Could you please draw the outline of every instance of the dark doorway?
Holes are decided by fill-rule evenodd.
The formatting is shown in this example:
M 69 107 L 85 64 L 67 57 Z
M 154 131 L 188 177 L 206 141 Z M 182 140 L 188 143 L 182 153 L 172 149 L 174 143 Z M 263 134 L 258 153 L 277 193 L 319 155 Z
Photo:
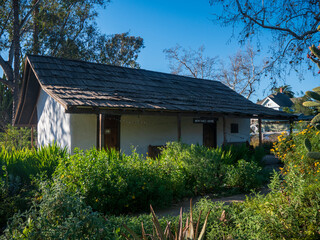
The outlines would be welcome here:
M 114 148 L 117 150 L 121 149 L 120 148 L 120 117 L 118 116 L 105 116 L 104 125 L 104 141 L 105 149 L 110 148 L 108 149 Z
M 216 123 L 206 123 L 204 124 L 203 125 L 203 145 L 207 147 L 217 147 L 217 134 Z

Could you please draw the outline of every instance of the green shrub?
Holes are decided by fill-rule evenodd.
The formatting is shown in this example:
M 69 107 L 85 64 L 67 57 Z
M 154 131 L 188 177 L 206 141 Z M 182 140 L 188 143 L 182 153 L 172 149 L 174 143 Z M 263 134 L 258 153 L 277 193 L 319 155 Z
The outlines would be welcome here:
M 26 127 L 24 128 L 13 127 L 12 125 L 8 124 L 4 132 L 0 132 L 0 146 L 6 148 L 7 150 L 16 149 L 20 149 L 27 148 L 31 149 L 31 129 Z M 34 131 L 34 139 L 36 139 L 36 134 Z
M 65 149 L 60 149 L 56 144 L 52 144 L 54 145 L 39 148 L 38 150 L 34 149 L 31 150 L 26 148 L 19 150 L 13 148 L 9 150 L 3 147 L 0 150 L 0 165 L 5 166 L 9 176 L 18 177 L 22 180 L 20 181 L 30 183 L 31 177 L 41 173 L 46 172 L 47 176 L 50 178 L 59 162 L 59 160 L 67 157 L 67 153 Z M 4 174 L 3 173 L 0 168 L 0 174 Z
M 34 192 L 36 190 L 36 186 L 32 182 L 32 177 L 39 175 L 45 176 L 50 179 L 60 159 L 66 158 L 66 151 L 59 148 L 55 145 L 44 147 L 37 150 L 33 149 L 31 150 L 27 149 L 17 150 L 13 149 L 9 150 L 4 148 L 0 149 L 0 225 L 0 231 L 5 226 L 8 219 L 13 216 L 14 213 L 26 211 L 30 207 Z
M 203 146 L 178 143 L 168 143 L 166 147 L 162 151 L 161 155 L 156 159 L 146 158 L 133 152 L 131 155 L 125 155 L 114 150 L 100 151 L 93 149 L 86 151 L 77 151 L 68 158 L 63 159 L 57 168 L 55 173 L 68 187 L 71 191 L 79 191 L 84 195 L 86 203 L 95 209 L 105 213 L 121 213 L 125 212 L 129 213 L 148 209 L 150 204 L 156 207 L 162 207 L 171 204 L 172 201 L 188 196 L 216 192 L 223 187 L 226 164 L 232 161 L 230 159 L 233 153 L 233 148 L 225 151 L 220 148 L 214 149 L 210 149 Z M 248 170 L 248 175 L 252 174 L 252 169 L 248 168 L 243 168 L 242 175 Z M 252 185 L 246 184 L 246 191 Z M 246 157 L 254 158 L 252 153 Z
M 224 162 L 227 162 L 230 157 L 230 151 L 225 152 L 220 149 L 222 148 L 213 149 L 207 148 L 203 146 L 197 145 L 189 145 L 175 142 L 167 143 L 166 148 L 162 150 L 159 160 L 163 161 L 170 162 L 178 163 L 182 167 L 183 173 L 178 176 L 185 179 L 186 183 L 186 187 L 191 193 L 196 194 L 202 194 L 218 190 L 222 186 L 223 176 L 224 172 L 223 171 Z
M 41 183 L 40 190 L 41 190 L 40 194 L 34 202 L 31 209 L 21 214 L 16 214 L 11 220 L 7 228 L 4 232 L 2 239 L 114 239 L 113 232 L 108 223 L 101 214 L 92 211 L 91 207 L 85 205 L 80 195 L 79 194 L 69 193 L 64 185 L 59 180 L 55 180 L 52 184 L 45 182 Z
M 120 153 L 114 150 L 100 151 L 94 149 L 86 151 L 78 151 L 73 155 L 61 162 L 57 168 L 56 175 L 67 185 L 69 189 L 75 192 L 79 190 L 85 197 L 86 202 L 95 209 L 104 212 L 112 213 L 131 212 L 143 209 L 148 209 L 150 203 L 156 206 L 163 206 L 171 203 L 174 193 L 178 188 L 177 185 L 184 186 L 179 182 L 183 181 L 178 175 L 183 174 L 178 164 L 149 159 L 145 159 L 135 153 L 129 156 Z
M 262 182 L 262 178 L 259 178 L 262 168 L 258 166 L 255 162 L 248 162 L 244 160 L 239 160 L 235 166 L 231 165 L 228 166 L 226 171 L 225 180 L 226 184 L 230 187 L 237 187 L 244 190 L 244 191 L 248 191 L 252 189 L 257 189 L 255 188 L 261 187 Z

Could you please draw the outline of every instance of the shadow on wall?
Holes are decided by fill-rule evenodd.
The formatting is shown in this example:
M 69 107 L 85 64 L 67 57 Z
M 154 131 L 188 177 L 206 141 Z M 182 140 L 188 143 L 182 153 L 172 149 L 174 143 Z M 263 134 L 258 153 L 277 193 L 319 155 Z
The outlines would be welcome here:
M 53 141 L 63 148 L 66 147 L 71 150 L 71 142 L 70 119 L 70 114 L 67 114 L 62 106 L 46 93 L 42 90 L 41 90 L 37 106 L 38 120 L 38 142 L 39 146 L 43 146 L 51 144 Z

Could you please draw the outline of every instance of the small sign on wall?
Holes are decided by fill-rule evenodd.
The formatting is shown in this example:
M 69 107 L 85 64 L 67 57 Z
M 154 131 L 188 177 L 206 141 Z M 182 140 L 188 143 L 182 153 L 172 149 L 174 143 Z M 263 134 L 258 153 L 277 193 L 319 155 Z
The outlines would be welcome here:
M 212 124 L 216 122 L 217 120 L 217 118 L 193 118 L 193 123 L 200 124 L 205 124 L 212 123 Z

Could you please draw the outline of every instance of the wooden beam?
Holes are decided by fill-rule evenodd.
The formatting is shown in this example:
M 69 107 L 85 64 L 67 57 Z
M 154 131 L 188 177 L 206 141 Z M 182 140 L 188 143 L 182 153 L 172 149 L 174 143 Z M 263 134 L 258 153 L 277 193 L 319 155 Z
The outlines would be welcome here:
M 181 140 L 181 116 L 179 113 L 177 116 L 177 123 L 178 137 L 178 142 L 182 141 Z
M 261 118 L 258 118 L 258 123 L 259 137 L 259 146 L 262 146 L 262 127 L 261 124 L 262 126 L 261 122 L 262 122 Z
M 103 114 L 99 114 L 99 150 L 102 150 L 103 149 L 105 145 L 104 136 L 104 129 L 105 115 Z
M 34 148 L 34 128 L 35 127 L 31 126 L 31 148 Z
M 97 115 L 96 130 L 96 149 L 100 149 L 100 117 L 98 113 Z
M 223 145 L 225 145 L 227 141 L 226 138 L 226 121 L 225 116 L 222 117 L 223 123 Z

